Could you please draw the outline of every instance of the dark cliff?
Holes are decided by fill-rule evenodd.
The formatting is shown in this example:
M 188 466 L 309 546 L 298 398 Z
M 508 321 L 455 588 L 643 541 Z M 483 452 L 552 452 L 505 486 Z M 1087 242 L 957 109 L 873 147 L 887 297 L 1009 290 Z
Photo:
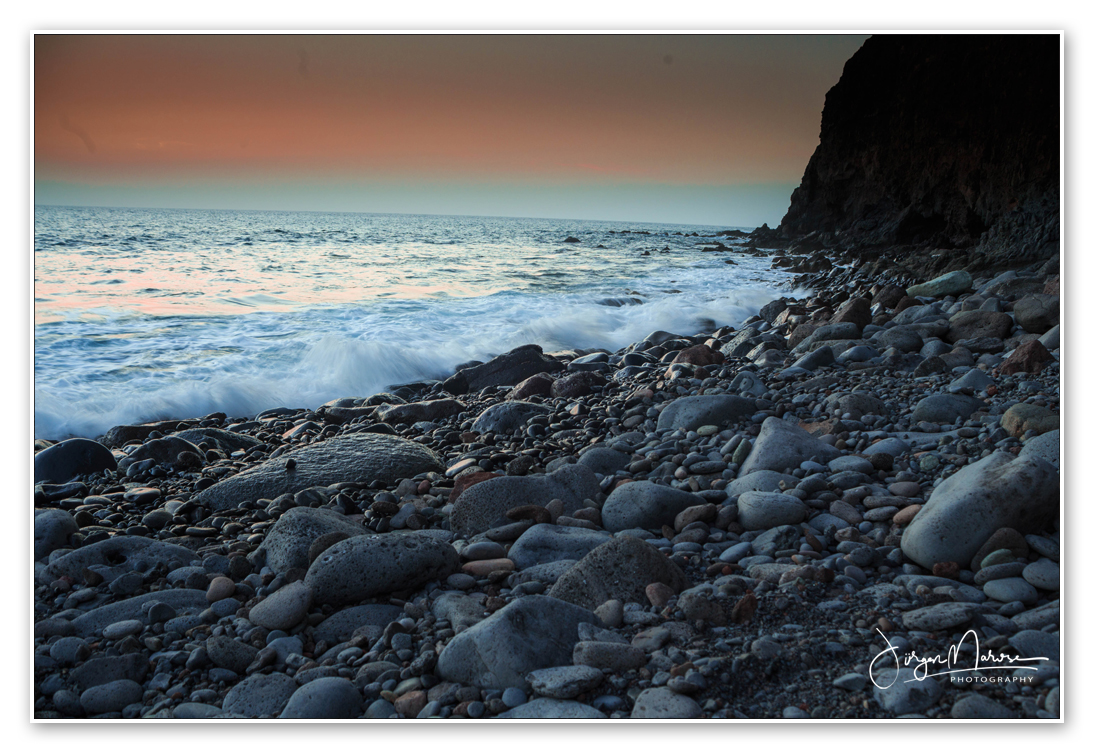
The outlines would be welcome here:
M 888 35 L 871 37 L 846 64 L 840 81 L 826 94 L 819 144 L 776 234 L 792 240 L 813 233 L 812 247 L 843 248 L 864 259 L 877 258 L 881 248 L 902 248 L 912 255 L 931 260 L 925 273 L 963 266 L 982 269 L 1016 266 L 1051 257 L 1059 251 L 1060 119 L 1060 38 L 1055 35 Z

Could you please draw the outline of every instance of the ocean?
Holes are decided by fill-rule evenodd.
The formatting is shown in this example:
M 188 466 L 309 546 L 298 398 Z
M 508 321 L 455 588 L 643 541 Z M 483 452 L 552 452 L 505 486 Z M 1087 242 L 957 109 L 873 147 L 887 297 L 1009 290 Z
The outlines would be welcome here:
M 740 253 L 741 238 L 714 235 L 729 228 L 628 222 L 347 213 L 38 207 L 34 211 L 34 381 L 36 438 L 97 437 L 114 425 L 203 416 L 216 411 L 243 417 L 277 406 L 314 408 L 334 398 L 371 395 L 393 384 L 447 377 L 459 363 L 487 359 L 525 343 L 538 343 L 547 351 L 575 348 L 619 349 L 659 329 L 685 335 L 739 323 L 779 294 L 791 276 L 769 268 L 769 259 Z M 730 251 L 703 252 L 717 240 Z

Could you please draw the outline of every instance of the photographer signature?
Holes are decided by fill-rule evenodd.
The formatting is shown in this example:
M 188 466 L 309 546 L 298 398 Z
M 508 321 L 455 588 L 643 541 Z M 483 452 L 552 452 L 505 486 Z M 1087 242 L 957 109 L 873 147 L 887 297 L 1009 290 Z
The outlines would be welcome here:
M 972 672 L 991 669 L 1021 669 L 1026 667 L 1022 662 L 1048 661 L 1048 657 L 1029 657 L 1025 658 L 1003 652 L 996 654 L 990 649 L 985 653 L 981 653 L 978 636 L 974 630 L 967 630 L 956 644 L 952 645 L 944 655 L 930 655 L 919 657 L 914 650 L 902 657 L 895 646 L 891 644 L 879 628 L 877 631 L 882 637 L 888 647 L 877 654 L 871 661 L 869 667 L 869 677 L 876 687 L 885 689 L 895 684 L 901 667 L 913 667 L 912 678 L 904 682 L 922 681 L 930 677 Z M 884 656 L 891 656 L 898 669 L 891 682 L 886 685 L 880 685 L 875 677 L 874 665 Z M 970 638 L 975 661 L 972 667 L 953 669 L 958 662 L 960 649 Z

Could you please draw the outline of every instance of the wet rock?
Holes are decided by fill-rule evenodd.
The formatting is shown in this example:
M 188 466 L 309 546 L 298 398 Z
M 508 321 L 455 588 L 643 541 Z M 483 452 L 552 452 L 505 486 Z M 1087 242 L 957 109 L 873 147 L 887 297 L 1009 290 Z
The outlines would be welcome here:
M 550 408 L 540 404 L 511 400 L 493 406 L 484 411 L 475 421 L 472 425 L 471 430 L 480 434 L 491 432 L 498 434 L 510 434 L 513 430 L 523 427 L 532 416 L 545 414 L 550 412 Z
M 34 484 L 49 482 L 58 484 L 67 482 L 79 476 L 105 470 L 113 470 L 117 468 L 117 462 L 108 448 L 90 439 L 72 438 L 58 443 L 36 453 L 34 457 Z
M 411 424 L 418 422 L 429 422 L 441 420 L 458 414 L 466 410 L 466 406 L 461 402 L 453 399 L 440 399 L 436 400 L 387 406 L 382 406 L 376 411 L 376 416 L 379 421 L 393 425 L 401 423 Z
M 443 383 L 443 389 L 452 394 L 464 394 L 470 392 L 477 392 L 487 387 L 516 385 L 528 378 L 541 372 L 550 373 L 561 371 L 565 368 L 563 363 L 543 354 L 540 346 L 532 344 L 520 347 L 480 365 L 462 369 Z

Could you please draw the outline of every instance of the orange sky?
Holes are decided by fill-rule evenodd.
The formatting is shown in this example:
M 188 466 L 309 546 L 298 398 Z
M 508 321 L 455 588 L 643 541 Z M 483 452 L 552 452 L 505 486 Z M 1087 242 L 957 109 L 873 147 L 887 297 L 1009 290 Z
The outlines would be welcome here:
M 233 194 L 215 200 L 253 205 L 305 203 L 307 187 L 400 186 L 410 211 L 430 211 L 414 205 L 414 185 L 429 185 L 434 193 L 487 185 L 513 192 L 582 186 L 587 205 L 592 187 L 699 191 L 761 185 L 794 188 L 817 142 L 823 97 L 863 38 L 843 36 L 444 36 L 36 35 L 34 42 L 34 138 L 36 202 L 77 195 L 92 203 L 114 203 L 121 190 L 139 188 L 138 197 L 163 206 L 200 200 L 195 192 L 233 187 Z M 401 211 L 397 208 L 360 206 L 360 211 Z M 347 209 L 343 206 L 299 206 L 305 209 Z M 489 214 L 489 190 L 479 211 Z

